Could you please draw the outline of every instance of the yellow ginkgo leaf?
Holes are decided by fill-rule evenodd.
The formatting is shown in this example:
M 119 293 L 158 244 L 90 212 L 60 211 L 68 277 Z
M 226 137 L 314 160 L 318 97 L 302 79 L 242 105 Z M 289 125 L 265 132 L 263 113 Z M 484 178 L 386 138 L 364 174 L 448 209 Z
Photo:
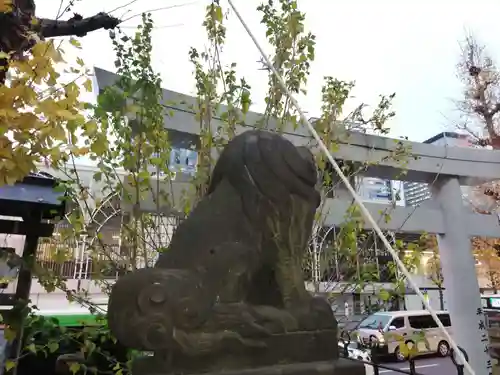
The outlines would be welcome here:
M 70 111 L 65 109 L 61 109 L 56 111 L 56 115 L 61 118 L 65 120 L 71 120 L 77 118 L 75 117 L 77 116 Z
M 83 86 L 86 90 L 88 92 L 92 92 L 93 89 L 92 82 L 90 79 L 86 79 L 88 80 L 84 81 Z
M 0 0 L 0 13 L 9 13 L 13 11 L 13 5 L 12 0 Z

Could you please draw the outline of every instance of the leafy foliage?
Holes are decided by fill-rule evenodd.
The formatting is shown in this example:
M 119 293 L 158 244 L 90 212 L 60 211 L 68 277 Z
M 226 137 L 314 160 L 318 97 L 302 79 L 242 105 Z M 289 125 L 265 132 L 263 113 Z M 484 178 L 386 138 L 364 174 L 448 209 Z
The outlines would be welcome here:
M 498 239 L 480 238 L 473 238 L 472 241 L 474 253 L 477 263 L 478 263 L 477 270 L 479 278 L 485 278 L 487 283 L 486 287 L 493 289 L 495 293 L 500 289 L 500 243 Z
M 82 62 L 72 67 L 67 79 L 63 79 L 57 65 L 64 63 L 62 48 L 50 40 L 37 43 L 23 59 L 13 60 L 11 54 L 2 52 L 0 57 L 9 60 L 10 76 L 6 83 L 0 86 L 0 177 L 0 184 L 11 184 L 36 169 L 36 163 L 47 161 L 56 166 L 67 161 L 70 153 L 81 156 L 87 149 L 77 146 L 78 130 L 88 123 L 84 115 L 85 104 L 80 101 L 81 86 L 86 87 L 87 92 L 92 90 L 87 71 Z

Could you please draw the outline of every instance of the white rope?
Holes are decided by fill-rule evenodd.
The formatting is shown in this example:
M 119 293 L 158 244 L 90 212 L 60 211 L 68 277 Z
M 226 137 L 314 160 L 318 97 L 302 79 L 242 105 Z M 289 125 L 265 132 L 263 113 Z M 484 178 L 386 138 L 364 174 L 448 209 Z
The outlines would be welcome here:
M 297 101 L 287 87 L 283 79 L 271 62 L 265 53 L 261 46 L 235 6 L 232 0 L 227 0 L 233 11 L 259 51 L 268 68 L 270 69 L 278 81 L 281 88 L 288 97 L 299 114 L 302 120 L 307 126 L 313 137 L 317 142 L 323 152 L 351 194 L 354 200 L 367 220 L 371 225 L 392 257 L 399 269 L 422 302 L 454 350 L 458 358 L 464 365 L 470 375 L 475 375 L 475 372 L 467 361 L 463 353 L 459 348 L 457 344 L 452 338 L 438 317 L 436 312 L 422 293 L 412 278 L 410 273 L 402 262 L 376 222 L 369 212 L 343 172 L 314 128 L 308 119 Z

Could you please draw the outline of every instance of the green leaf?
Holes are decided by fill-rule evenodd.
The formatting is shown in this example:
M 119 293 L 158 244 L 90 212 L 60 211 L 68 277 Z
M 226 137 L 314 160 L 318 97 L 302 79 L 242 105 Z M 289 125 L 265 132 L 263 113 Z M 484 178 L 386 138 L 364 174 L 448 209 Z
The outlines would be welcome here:
M 390 294 L 387 290 L 383 289 L 379 291 L 379 298 L 383 301 L 388 301 L 390 298 Z
M 28 350 L 33 353 L 36 353 L 37 352 L 36 347 L 34 343 L 31 343 L 31 344 L 27 346 L 27 350 Z
M 51 353 L 55 353 L 59 348 L 59 344 L 56 342 L 50 342 L 49 341 L 48 348 L 50 352 Z
M 223 19 L 223 15 L 222 8 L 220 6 L 216 6 L 215 13 L 215 17 L 216 21 L 220 23 Z
M 81 366 L 80 364 L 76 362 L 71 362 L 73 363 L 70 363 L 69 369 L 72 374 L 75 374 L 80 370 Z
M 69 41 L 70 43 L 70 44 L 79 49 L 81 49 L 81 47 L 82 47 L 80 42 L 76 39 L 72 37 L 71 37 Z
M 88 80 L 84 81 L 83 86 L 86 90 L 88 92 L 92 92 L 93 89 L 92 82 L 90 79 L 86 79 Z
M 94 135 L 97 130 L 97 124 L 96 122 L 91 120 L 84 124 L 84 134 L 87 135 Z
M 16 362 L 15 362 L 11 360 L 6 360 L 5 364 L 5 368 L 7 372 L 14 368 L 15 366 L 16 368 Z
M 16 337 L 16 332 L 13 330 L 9 328 L 5 328 L 7 329 L 4 329 L 4 337 L 8 342 L 12 342 Z
M 85 342 L 85 346 L 86 352 L 88 356 L 92 355 L 96 347 L 96 344 L 93 342 L 89 340 L 86 340 Z
M 249 90 L 246 90 L 246 89 L 242 91 L 241 98 L 241 103 L 242 111 L 245 115 L 249 110 L 251 102 Z
M 139 172 L 137 177 L 140 179 L 144 179 L 145 180 L 150 178 L 150 172 L 146 170 L 143 170 Z
M 91 145 L 90 150 L 100 156 L 104 154 L 107 150 L 108 149 L 108 145 L 107 140 L 103 137 L 97 137 Z

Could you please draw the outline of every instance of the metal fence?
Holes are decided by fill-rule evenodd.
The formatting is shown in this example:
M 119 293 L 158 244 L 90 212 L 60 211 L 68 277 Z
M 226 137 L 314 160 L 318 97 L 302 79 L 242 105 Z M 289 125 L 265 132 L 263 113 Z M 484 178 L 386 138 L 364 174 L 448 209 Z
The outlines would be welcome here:
M 95 241 L 96 237 L 82 236 L 60 235 L 68 227 L 68 223 L 64 222 L 57 225 L 53 236 L 40 241 L 37 251 L 37 263 L 41 268 L 49 270 L 66 279 L 115 279 L 123 273 L 123 269 L 117 266 L 130 257 L 130 250 L 127 244 L 127 239 L 123 236 L 119 226 L 103 225 L 99 230 L 99 242 Z M 142 238 L 144 251 L 148 253 L 148 266 L 152 266 L 156 261 L 158 254 L 157 249 L 167 247 L 175 229 L 183 219 L 176 216 L 161 216 L 149 215 L 148 224 L 144 229 Z M 143 267 L 142 258 L 137 261 L 137 267 Z M 58 257 L 56 253 L 65 253 L 64 259 Z M 97 247 L 99 251 L 91 251 L 91 247 Z
M 381 358 L 383 357 L 378 354 L 376 349 L 379 344 L 374 342 L 367 345 L 363 345 L 359 347 L 359 351 L 365 350 L 369 355 L 363 357 L 352 352 L 352 344 L 357 344 L 357 342 L 351 341 L 351 336 L 347 331 L 343 331 L 339 339 L 339 343 L 343 348 L 339 354 L 342 357 L 348 360 L 361 363 L 372 369 L 371 373 L 367 371 L 367 374 L 379 375 L 382 372 L 391 372 L 410 375 L 425 375 L 417 372 L 416 358 L 411 356 L 408 360 L 408 370 L 395 368 L 386 363 L 382 363 Z M 447 358 L 452 362 L 456 369 L 456 375 L 464 375 L 464 365 L 460 363 L 457 360 L 453 349 L 451 349 Z M 467 360 L 468 362 L 468 356 L 466 352 L 463 348 L 459 347 Z M 407 340 L 406 344 L 410 343 L 411 340 Z

